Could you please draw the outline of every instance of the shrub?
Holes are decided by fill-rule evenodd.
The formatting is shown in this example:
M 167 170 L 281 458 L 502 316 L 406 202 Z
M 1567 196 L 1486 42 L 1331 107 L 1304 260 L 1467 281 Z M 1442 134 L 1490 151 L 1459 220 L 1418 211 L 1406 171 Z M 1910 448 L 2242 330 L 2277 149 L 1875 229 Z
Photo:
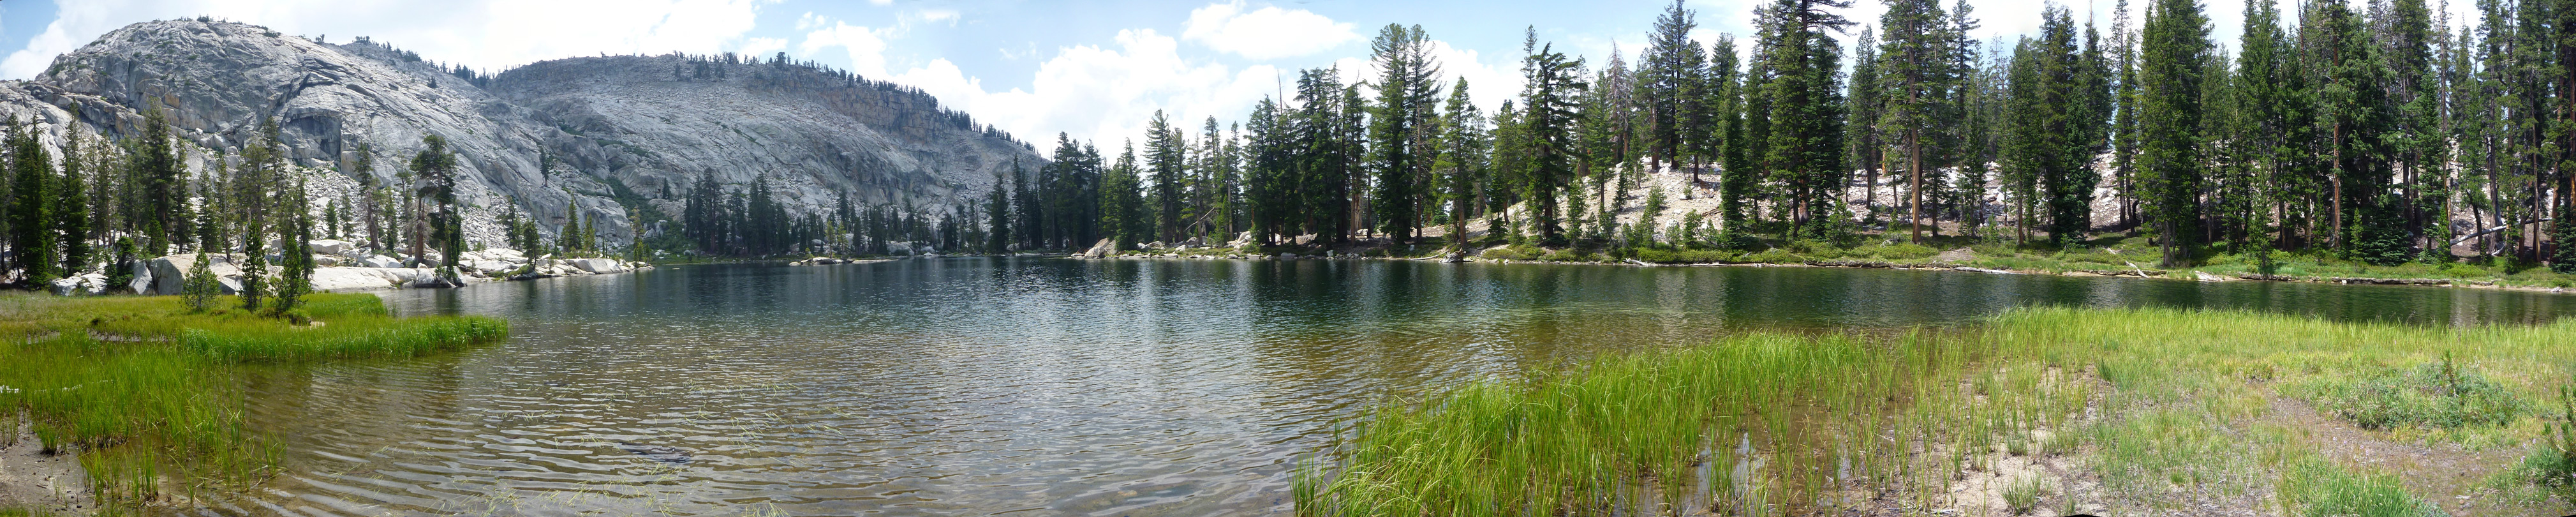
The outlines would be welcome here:
M 1743 251 L 1751 251 L 1762 246 L 1762 242 L 1758 238 L 1743 232 L 1730 230 L 1717 233 L 1709 239 L 1711 246 L 1722 250 Z
M 1739 262 L 1758 263 L 1790 264 L 1803 263 L 1802 259 L 1798 256 L 1782 249 L 1775 248 L 1757 253 L 1745 255 L 1738 258 Z
M 2446 356 L 2442 361 L 2424 364 L 2407 371 L 2385 370 L 2350 382 L 2332 382 L 2312 388 L 2319 405 L 2336 415 L 2367 429 L 2414 427 L 2450 429 L 2472 426 L 2497 426 L 2509 423 L 2528 410 L 2526 403 L 2491 380 L 2454 362 Z
M 1537 247 L 1525 244 L 1517 244 L 1509 246 L 1485 250 L 1479 256 L 1488 260 L 1537 260 L 1545 251 Z
M 1812 239 L 1804 239 L 1790 242 L 1787 248 L 1792 252 L 1801 256 L 1817 259 L 1832 259 L 1846 256 L 1844 250 L 1827 241 Z
M 1899 243 L 1884 245 L 1873 245 L 1865 246 L 1851 250 L 1848 256 L 1859 257 L 1868 257 L 1886 260 L 1914 260 L 1928 258 L 1938 254 L 1938 251 L 1926 246 L 1910 243 Z

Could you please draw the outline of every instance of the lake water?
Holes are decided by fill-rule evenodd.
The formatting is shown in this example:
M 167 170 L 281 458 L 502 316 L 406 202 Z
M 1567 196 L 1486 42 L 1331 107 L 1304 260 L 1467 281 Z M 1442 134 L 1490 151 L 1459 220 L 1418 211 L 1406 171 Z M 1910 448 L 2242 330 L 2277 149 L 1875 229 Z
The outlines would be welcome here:
M 1290 471 L 1370 404 L 1487 376 L 1508 375 L 1614 352 L 1703 343 L 1727 332 L 1955 325 L 2024 305 L 2209 307 L 2444 325 L 2541 322 L 2576 310 L 2576 296 L 2486 290 L 2245 282 L 2218 283 L 1861 269 L 1448 264 L 1372 261 L 1097 261 L 959 258 L 813 267 L 755 264 L 676 267 L 639 273 L 385 293 L 399 314 L 468 313 L 508 317 L 515 335 L 502 345 L 434 358 L 341 363 L 250 374 L 253 425 L 285 441 L 287 472 L 255 492 L 205 495 L 203 514 L 739 515 L 761 511 L 802 515 L 1230 515 L 1287 513 Z

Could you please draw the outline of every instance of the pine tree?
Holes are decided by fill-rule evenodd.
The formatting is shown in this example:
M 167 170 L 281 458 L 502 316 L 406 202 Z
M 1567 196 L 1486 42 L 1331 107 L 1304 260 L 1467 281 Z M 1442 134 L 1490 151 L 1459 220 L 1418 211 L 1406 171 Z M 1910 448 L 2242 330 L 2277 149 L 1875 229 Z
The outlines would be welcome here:
M 1369 106 L 1371 113 L 1368 129 L 1370 165 L 1377 173 L 1372 211 L 1378 226 L 1399 243 L 1413 242 L 1422 214 L 1423 188 L 1433 152 L 1428 149 L 1436 122 L 1439 65 L 1431 58 L 1431 41 L 1419 25 L 1410 27 L 1389 23 L 1372 42 L 1372 63 L 1379 72 L 1376 101 Z
M 986 241 L 982 244 L 986 254 L 1006 254 L 1010 252 L 1011 233 L 1011 213 L 1014 206 L 1012 192 L 1016 187 L 1015 182 L 1009 177 L 997 174 L 994 185 L 989 193 L 985 209 L 987 218 L 985 229 Z M 1018 177 L 1019 164 L 1015 156 L 1010 177 Z
M 1149 121 L 1146 142 L 1145 165 L 1152 177 L 1139 177 L 1139 181 L 1151 181 L 1151 203 L 1155 208 L 1152 224 L 1153 232 L 1150 238 L 1165 242 L 1178 242 L 1181 232 L 1185 186 L 1184 167 L 1186 143 L 1180 131 L 1172 125 L 1162 110 L 1157 110 Z
M 1904 201 L 1912 240 L 1921 243 L 1925 200 L 1923 193 L 1927 171 L 1939 168 L 1943 151 L 1929 148 L 1944 140 L 1938 130 L 1942 120 L 1957 118 L 1956 103 L 1963 71 L 1952 64 L 1960 39 L 1951 35 L 1952 24 L 1937 0 L 1893 0 L 1881 18 L 1881 46 L 1876 55 L 1882 62 L 1875 71 L 1884 97 L 1877 124 L 1901 151 L 1910 199 Z
M 215 259 L 207 254 L 206 250 L 213 248 L 210 239 L 200 244 L 184 281 L 182 294 L 185 302 L 193 312 L 204 312 L 212 308 L 222 288 L 210 264 Z
M 1523 68 L 1524 85 L 1518 131 L 1522 131 L 1528 157 L 1518 195 L 1531 205 L 1532 222 L 1542 240 L 1552 243 L 1563 242 L 1564 228 L 1558 208 L 1559 193 L 1574 177 L 1574 124 L 1578 120 L 1577 99 L 1588 87 L 1579 79 L 1583 61 L 1554 50 L 1553 45 L 1539 46 L 1532 27 L 1525 31 Z
M 303 305 L 304 297 L 312 291 L 312 277 L 317 267 L 311 249 L 314 223 L 309 202 L 303 195 L 308 191 L 303 181 L 299 180 L 293 189 L 285 194 L 285 208 L 291 211 L 288 226 L 281 234 L 282 275 L 278 280 L 275 297 L 270 307 L 272 313 L 295 319 L 303 318 L 295 310 Z
M 183 165 L 172 142 L 173 137 L 163 112 L 156 107 L 146 107 L 141 143 L 133 158 L 141 185 L 141 224 L 137 225 L 144 238 L 144 254 L 158 256 L 172 252 L 172 247 L 188 241 L 193 232 L 191 215 L 188 210 Z
M 1836 83 L 1840 68 L 1840 48 L 1828 34 L 1851 23 L 1827 9 L 1848 8 L 1849 0 L 1775 0 L 1771 18 L 1776 25 L 1768 29 L 1779 40 L 1764 57 L 1767 67 L 1775 74 L 1764 92 L 1772 104 L 1764 165 L 1780 178 L 1780 188 L 1788 199 L 1775 207 L 1791 225 L 1789 235 L 1810 238 L 1828 237 L 1841 220 L 1836 203 L 1847 171 L 1843 166 L 1843 101 Z
M 1685 8 L 1681 0 L 1675 0 L 1655 21 L 1648 35 L 1649 44 L 1642 55 L 1636 94 L 1644 108 L 1651 156 L 1660 164 L 1675 164 L 1691 142 L 1684 135 L 1692 125 L 1691 114 L 1699 100 L 1693 94 L 1699 80 L 1705 76 L 1706 59 L 1697 43 L 1688 34 L 1696 28 L 1695 13 Z
M 1854 46 L 1853 70 L 1847 83 L 1846 109 L 1849 155 L 1846 160 L 1863 172 L 1864 198 L 1861 202 L 1865 218 L 1875 222 L 1880 208 L 1877 202 L 1877 185 L 1885 146 L 1876 122 L 1882 117 L 1884 97 L 1874 32 L 1863 30 Z
M 420 208 L 422 219 L 415 224 L 415 237 L 412 241 L 412 257 L 420 257 L 424 244 L 435 244 L 440 254 L 438 260 L 439 276 L 456 284 L 456 256 L 464 252 L 464 215 L 456 204 L 456 155 L 448 151 L 448 140 L 432 134 L 419 138 L 426 147 L 413 157 L 410 172 L 420 178 L 410 194 Z
M 7 132 L 10 182 L 7 227 L 16 267 L 22 271 L 25 285 L 40 289 L 58 277 L 59 257 L 56 253 L 59 240 L 54 222 L 56 197 L 53 188 L 55 182 L 50 154 L 39 144 L 33 128 L 23 121 L 11 120 Z
M 60 237 L 61 263 L 60 271 L 66 276 L 79 275 L 88 269 L 91 258 L 92 227 L 88 216 L 91 212 L 90 186 L 88 177 L 94 173 L 83 170 L 83 139 L 79 131 L 71 131 L 63 148 L 62 175 L 53 187 L 57 196 L 52 205 L 56 208 L 54 216 L 54 232 Z
M 2163 264 L 2169 267 L 2189 262 L 2193 247 L 2200 242 L 2202 171 L 2201 149 L 2202 83 L 2210 49 L 2208 22 L 2196 0 L 2154 0 L 2141 33 L 2139 85 L 2139 127 L 2141 152 L 2137 158 L 2139 179 L 2145 191 L 2142 210 L 2164 249 Z
M 1484 119 L 1470 99 L 1467 80 L 1462 77 L 1456 81 L 1447 99 L 1440 125 L 1440 136 L 1434 168 L 1442 177 L 1442 199 L 1447 200 L 1448 221 L 1447 238 L 1455 253 L 1461 256 L 1469 249 L 1466 226 L 1469 219 L 1477 215 L 1486 174 L 1488 146 Z M 1493 234 L 1489 224 L 1488 235 Z

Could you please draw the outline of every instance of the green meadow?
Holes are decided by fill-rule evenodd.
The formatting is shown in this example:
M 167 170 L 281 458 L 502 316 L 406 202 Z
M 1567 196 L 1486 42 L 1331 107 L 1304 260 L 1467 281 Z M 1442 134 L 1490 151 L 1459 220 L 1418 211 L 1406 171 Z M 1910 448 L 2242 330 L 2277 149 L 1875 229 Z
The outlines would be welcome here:
M 1616 357 L 1523 378 L 1477 382 L 1423 398 L 1389 403 L 1342 434 L 1340 445 L 1301 466 L 1293 494 L 1304 515 L 2188 515 L 2233 514 L 2325 516 L 2562 515 L 2576 481 L 2576 322 L 2534 327 L 2435 328 L 2234 312 L 2033 309 L 2003 314 L 1979 325 L 1895 334 L 1744 334 L 1689 348 Z

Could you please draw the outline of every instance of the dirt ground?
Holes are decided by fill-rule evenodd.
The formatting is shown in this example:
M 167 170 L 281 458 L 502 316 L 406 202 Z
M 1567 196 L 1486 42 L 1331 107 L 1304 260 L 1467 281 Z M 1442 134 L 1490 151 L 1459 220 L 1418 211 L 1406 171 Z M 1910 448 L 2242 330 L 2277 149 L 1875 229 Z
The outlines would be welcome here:
M 0 509 L 34 509 L 46 512 L 75 515 L 88 513 L 96 507 L 76 455 L 70 453 L 48 454 L 43 451 L 40 441 L 22 419 L 10 419 L 6 424 L 12 435 L 0 440 L 6 447 L 0 447 Z

